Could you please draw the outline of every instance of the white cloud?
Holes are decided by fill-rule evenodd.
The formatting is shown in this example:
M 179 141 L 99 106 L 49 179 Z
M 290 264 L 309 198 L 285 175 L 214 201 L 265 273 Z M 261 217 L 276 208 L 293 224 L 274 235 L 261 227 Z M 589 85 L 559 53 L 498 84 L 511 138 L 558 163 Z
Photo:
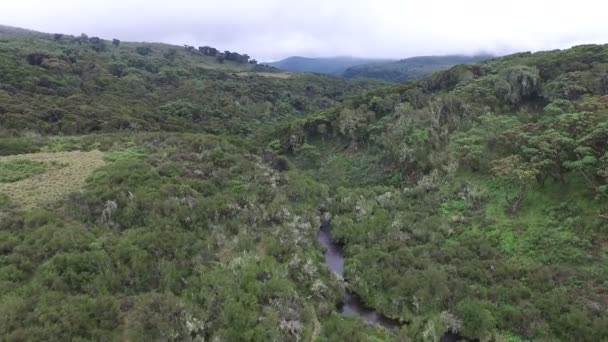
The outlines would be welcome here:
M 250 54 L 260 60 L 276 59 L 292 55 L 325 56 L 346 55 L 401 58 L 416 55 L 456 53 L 472 53 L 483 51 L 503 53 L 517 51 L 562 48 L 581 43 L 608 43 L 608 21 L 604 19 L 608 10 L 608 3 L 600 0 L 512 0 L 508 1 L 472 0 L 371 0 L 367 1 L 325 0 L 290 1 L 270 0 L 245 1 L 233 0 L 183 0 L 161 1 L 124 0 L 86 1 L 60 0 L 51 1 L 41 0 L 17 1 L 3 0 L 0 23 L 43 31 L 77 34 L 82 32 L 107 38 L 142 41 L 159 41 L 178 44 L 211 45 Z

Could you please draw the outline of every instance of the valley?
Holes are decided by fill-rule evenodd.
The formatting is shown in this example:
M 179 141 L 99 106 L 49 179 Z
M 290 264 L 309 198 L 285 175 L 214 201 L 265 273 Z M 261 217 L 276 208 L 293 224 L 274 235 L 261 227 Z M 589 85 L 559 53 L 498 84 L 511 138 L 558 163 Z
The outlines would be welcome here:
M 528 52 L 462 63 L 400 83 L 282 71 L 209 55 L 209 48 L 115 41 L 96 37 L 49 34 L 1 26 L 0 41 L 0 339 L 10 341 L 93 340 L 158 341 L 448 341 L 462 339 L 484 341 L 603 341 L 608 335 L 608 63 L 608 45 L 581 45 L 563 50 Z

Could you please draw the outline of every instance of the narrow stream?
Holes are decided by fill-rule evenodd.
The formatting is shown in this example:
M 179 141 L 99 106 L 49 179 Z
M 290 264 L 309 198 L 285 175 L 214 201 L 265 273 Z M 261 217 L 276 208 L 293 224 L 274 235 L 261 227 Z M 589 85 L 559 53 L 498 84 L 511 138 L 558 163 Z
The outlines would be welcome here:
M 379 325 L 388 328 L 395 328 L 400 326 L 400 322 L 388 318 L 376 311 L 370 308 L 365 306 L 363 302 L 353 293 L 347 290 L 341 301 L 339 309 L 339 313 L 344 316 L 359 316 L 366 321 L 372 324 Z M 329 270 L 342 277 L 344 273 L 344 257 L 342 247 L 333 241 L 331 235 L 331 225 L 327 223 L 322 225 L 319 231 L 318 239 L 320 243 L 325 249 L 325 262 Z
M 400 327 L 402 324 L 395 320 L 393 320 L 370 308 L 365 305 L 356 294 L 347 290 L 341 301 L 339 309 L 340 314 L 347 317 L 354 316 L 359 316 L 367 322 L 371 324 L 378 325 L 391 329 Z M 344 273 L 344 256 L 342 246 L 332 240 L 331 231 L 331 225 L 326 222 L 321 225 L 318 236 L 319 243 L 325 248 L 325 263 L 329 270 L 342 277 Z M 469 340 L 457 334 L 451 332 L 447 332 L 440 338 L 440 342 L 475 341 L 479 340 Z

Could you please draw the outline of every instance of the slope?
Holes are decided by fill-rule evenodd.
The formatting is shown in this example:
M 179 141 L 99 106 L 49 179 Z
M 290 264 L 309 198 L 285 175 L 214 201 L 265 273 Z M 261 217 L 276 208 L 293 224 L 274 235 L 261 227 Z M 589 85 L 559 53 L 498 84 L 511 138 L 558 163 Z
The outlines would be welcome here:
M 587 45 L 561 51 L 516 54 L 478 64 L 460 65 L 418 81 L 372 91 L 351 99 L 337 108 L 287 123 L 266 134 L 267 148 L 286 157 L 311 177 L 328 186 L 332 196 L 323 202 L 323 210 L 332 213 L 332 235 L 344 244 L 346 285 L 371 306 L 390 318 L 410 323 L 397 334 L 396 340 L 436 341 L 448 331 L 473 339 L 519 341 L 598 341 L 608 337 L 606 278 L 608 255 L 608 172 L 608 46 Z M 352 338 L 347 322 L 335 323 L 327 334 L 345 339 Z
M 424 78 L 437 71 L 445 70 L 457 64 L 472 63 L 479 62 L 494 57 L 490 55 L 477 55 L 473 56 L 453 55 L 445 56 L 425 56 L 408 58 L 393 62 L 373 63 L 359 65 L 351 67 L 344 71 L 343 76 L 347 78 L 367 78 L 378 79 L 391 82 L 400 82 Z
M 263 123 L 332 106 L 348 94 L 374 86 L 369 82 L 352 82 L 327 76 L 311 75 L 288 75 L 263 66 L 209 56 L 192 47 L 180 47 L 154 43 L 127 43 L 116 40 L 108 41 L 96 37 L 53 35 L 11 28 L 1 27 L 0 35 L 0 126 L 4 135 L 27 131 L 45 134 L 76 134 L 122 130 L 157 130 L 247 133 Z
M 340 76 L 349 68 L 358 65 L 372 63 L 384 62 L 388 60 L 347 57 L 310 58 L 305 57 L 293 56 L 276 62 L 267 63 L 268 65 L 291 72 L 304 72 L 330 74 Z

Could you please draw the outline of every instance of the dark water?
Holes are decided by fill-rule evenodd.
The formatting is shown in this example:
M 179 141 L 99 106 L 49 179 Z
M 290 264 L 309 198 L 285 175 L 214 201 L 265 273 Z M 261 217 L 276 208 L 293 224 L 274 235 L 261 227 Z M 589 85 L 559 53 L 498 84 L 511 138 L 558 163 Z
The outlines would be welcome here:
M 389 329 L 401 327 L 400 322 L 391 319 L 384 316 L 378 312 L 366 306 L 354 293 L 347 291 L 341 301 L 339 308 L 339 313 L 344 316 L 359 316 L 367 322 L 373 324 L 382 326 Z M 329 270 L 342 277 L 344 272 L 344 256 L 342 246 L 332 240 L 330 224 L 327 223 L 322 225 L 319 231 L 318 238 L 319 242 L 325 249 L 325 263 Z M 440 342 L 475 341 L 479 340 L 468 340 L 457 334 L 451 332 L 447 332 L 441 337 Z
M 387 328 L 395 328 L 400 326 L 399 322 L 386 317 L 374 310 L 365 306 L 361 300 L 353 293 L 347 291 L 342 299 L 339 309 L 339 313 L 344 316 L 359 316 L 366 321 L 373 324 L 380 325 Z M 329 270 L 342 277 L 344 272 L 344 259 L 342 247 L 331 239 L 331 228 L 329 224 L 323 224 L 319 232 L 318 240 L 325 249 L 325 262 Z

